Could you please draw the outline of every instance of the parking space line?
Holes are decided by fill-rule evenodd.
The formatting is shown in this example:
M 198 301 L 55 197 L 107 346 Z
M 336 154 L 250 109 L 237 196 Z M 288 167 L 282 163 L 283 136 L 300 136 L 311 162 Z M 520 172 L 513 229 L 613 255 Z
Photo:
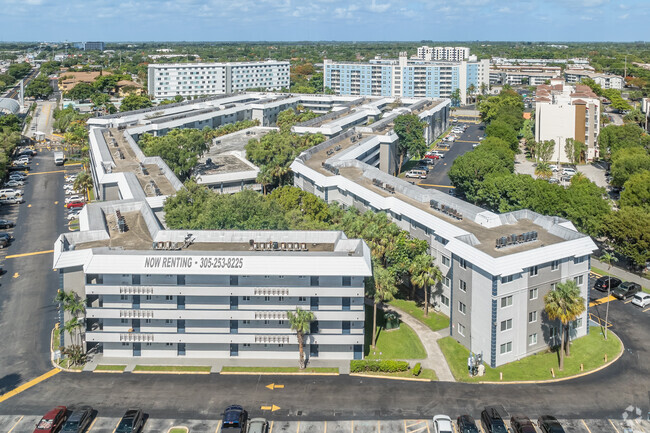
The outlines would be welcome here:
M 616 433 L 620 433 L 618 429 L 612 421 L 611 419 L 608 419 L 609 422 L 612 426 L 616 432 Z
M 441 185 L 431 184 L 419 183 L 416 185 L 421 186 L 429 186 L 442 188 L 446 188 L 455 189 L 455 187 L 453 186 Z
M 327 433 L 327 421 L 324 421 L 324 433 Z
M 24 414 L 23 416 L 21 416 L 18 420 L 13 426 L 7 433 L 11 433 L 22 420 L 24 418 Z
M 422 422 L 419 420 L 411 424 L 407 425 L 407 427 L 411 427 L 417 425 L 418 425 Z
M 587 429 L 588 433 L 592 433 L 591 431 L 584 420 L 583 418 L 582 420 L 581 420 L 586 429 Z
M 66 170 L 58 170 L 54 171 L 39 172 L 31 173 L 26 174 L 29 176 L 45 174 L 62 173 L 66 172 Z
M 120 422 L 120 421 L 119 419 L 115 426 L 113 430 L 112 429 L 112 433 L 116 433 L 115 432 Z
M 381 433 L 381 424 L 380 420 L 377 420 L 377 429 L 378 433 Z
M 629 300 L 623 302 L 626 304 L 631 303 L 633 299 L 629 299 Z
M 430 433 L 429 423 L 428 420 L 425 420 L 425 422 L 427 429 L 427 433 Z M 452 424 L 453 426 L 453 423 Z
M 424 430 L 427 427 L 425 426 L 414 430 L 410 430 L 409 433 L 417 433 Z
M 650 306 L 649 308 L 645 308 L 647 309 L 642 310 L 642 312 L 646 312 L 650 310 Z
M 22 392 L 59 373 L 61 370 L 55 368 L 44 374 L 18 387 L 11 391 L 6 393 L 0 397 L 0 403 L 5 401 L 14 396 Z
M 296 433 L 299 433 L 300 429 L 300 421 L 298 421 L 297 426 L 297 428 Z
M 86 431 L 86 433 L 90 433 L 91 431 L 98 419 L 98 416 L 96 416 L 91 424 Z
M 44 254 L 53 253 L 54 250 L 46 250 L 44 251 L 35 252 L 29 253 L 17 254 L 13 255 L 9 255 L 5 257 L 7 259 L 23 257 L 37 255 Z
M 222 420 L 219 420 L 217 426 L 216 431 L 215 429 L 215 433 L 218 433 L 220 429 Z M 270 431 L 270 433 L 272 433 L 273 423 L 273 421 L 272 420 Z

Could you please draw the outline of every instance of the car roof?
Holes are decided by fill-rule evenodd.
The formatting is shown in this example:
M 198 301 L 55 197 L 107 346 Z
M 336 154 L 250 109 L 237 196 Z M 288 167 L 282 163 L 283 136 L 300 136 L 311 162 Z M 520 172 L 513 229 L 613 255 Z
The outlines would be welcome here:
M 52 417 L 56 416 L 59 412 L 63 410 L 64 412 L 66 409 L 66 407 L 62 406 L 57 406 L 46 413 L 43 417 L 44 418 Z
M 128 409 L 125 413 L 123 417 L 123 419 L 126 418 L 134 418 L 140 410 L 141 409 Z

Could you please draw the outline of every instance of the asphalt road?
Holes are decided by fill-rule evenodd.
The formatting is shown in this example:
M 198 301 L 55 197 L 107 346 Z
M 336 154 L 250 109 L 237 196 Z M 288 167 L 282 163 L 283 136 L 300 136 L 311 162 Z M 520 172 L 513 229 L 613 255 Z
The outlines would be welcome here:
M 19 83 L 5 93 L 4 97 L 14 99 L 18 99 L 19 92 L 20 88 L 20 84 Z M 38 73 L 38 69 L 32 69 L 28 75 L 24 77 L 24 83 L 25 89 L 29 83 L 36 77 Z
M 432 170 L 428 173 L 427 178 L 420 181 L 419 186 L 426 188 L 436 188 L 446 192 L 449 190 L 452 185 L 449 179 L 448 174 L 450 168 L 456 158 L 473 149 L 473 144 L 478 142 L 479 137 L 484 136 L 484 126 L 481 124 L 468 123 L 469 127 L 449 148 L 449 150 L 444 151 L 445 157 L 437 161 Z
M 487 385 L 435 382 L 428 383 L 340 376 L 255 376 L 60 373 L 0 403 L 0 415 L 39 415 L 56 405 L 76 406 L 90 403 L 102 416 L 119 417 L 127 407 L 140 406 L 153 418 L 217 419 L 225 405 L 238 403 L 250 408 L 252 417 L 260 415 L 258 408 L 263 405 L 277 405 L 281 409 L 265 415 L 273 420 L 405 419 L 427 418 L 436 413 L 445 413 L 454 417 L 465 412 L 477 417 L 486 404 L 501 404 L 511 413 L 522 413 L 532 417 L 549 413 L 562 418 L 619 418 L 628 406 L 640 407 L 644 415 L 650 410 L 650 365 L 648 361 L 650 314 L 630 304 L 615 301 L 610 304 L 610 319 L 626 346 L 624 356 L 609 368 L 585 377 L 551 384 Z M 49 359 L 49 337 L 57 312 L 52 300 L 58 287 L 58 274 L 51 270 L 52 258 L 51 253 L 4 259 L 6 272 L 0 279 L 0 331 L 3 337 L 0 355 L 0 389 L 5 393 L 52 369 Z M 51 250 L 58 233 L 65 229 L 62 186 L 64 173 L 45 173 L 62 169 L 53 165 L 51 152 L 36 157 L 32 164 L 33 172 L 25 189 L 26 202 L 18 210 L 18 225 L 14 231 L 16 240 L 7 253 L 12 255 Z M 271 383 L 284 384 L 284 389 L 272 391 L 264 387 Z M 605 316 L 602 305 L 590 311 Z M 593 299 L 605 296 L 597 291 Z

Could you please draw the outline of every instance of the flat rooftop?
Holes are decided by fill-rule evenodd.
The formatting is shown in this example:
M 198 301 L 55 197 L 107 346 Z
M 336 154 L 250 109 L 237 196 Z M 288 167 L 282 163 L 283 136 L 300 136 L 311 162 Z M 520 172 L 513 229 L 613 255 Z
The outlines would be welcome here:
M 342 152 L 355 145 L 358 145 L 365 140 L 369 136 L 362 134 L 362 139 L 358 139 L 358 133 L 335 143 L 330 146 L 326 147 L 311 155 L 311 157 L 305 161 L 306 165 L 319 172 L 328 175 L 334 175 L 323 167 L 323 163 L 337 154 Z M 354 141 L 352 141 L 354 136 Z
M 222 174 L 238 172 L 251 171 L 253 168 L 234 155 L 219 154 L 210 157 L 210 163 L 204 160 L 207 158 L 202 158 L 203 161 L 196 165 L 193 171 L 194 174 L 207 175 Z
M 101 130 L 115 165 L 112 172 L 129 172 L 135 174 L 147 197 L 154 197 L 160 195 L 173 195 L 176 191 L 167 178 L 156 164 L 145 164 L 141 165 L 132 148 L 126 141 L 121 131 L 113 128 Z M 159 195 L 151 185 L 158 186 Z

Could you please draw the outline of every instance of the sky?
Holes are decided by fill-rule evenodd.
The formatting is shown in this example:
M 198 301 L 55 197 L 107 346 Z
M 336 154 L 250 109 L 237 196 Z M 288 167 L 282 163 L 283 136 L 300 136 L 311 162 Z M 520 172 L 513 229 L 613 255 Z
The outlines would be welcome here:
M 462 41 L 477 40 L 506 41 L 631 41 L 650 40 L 650 0 L 333 0 L 19 0 L 0 0 L 0 41 L 218 41 L 312 41 L 325 40 L 348 41 Z

